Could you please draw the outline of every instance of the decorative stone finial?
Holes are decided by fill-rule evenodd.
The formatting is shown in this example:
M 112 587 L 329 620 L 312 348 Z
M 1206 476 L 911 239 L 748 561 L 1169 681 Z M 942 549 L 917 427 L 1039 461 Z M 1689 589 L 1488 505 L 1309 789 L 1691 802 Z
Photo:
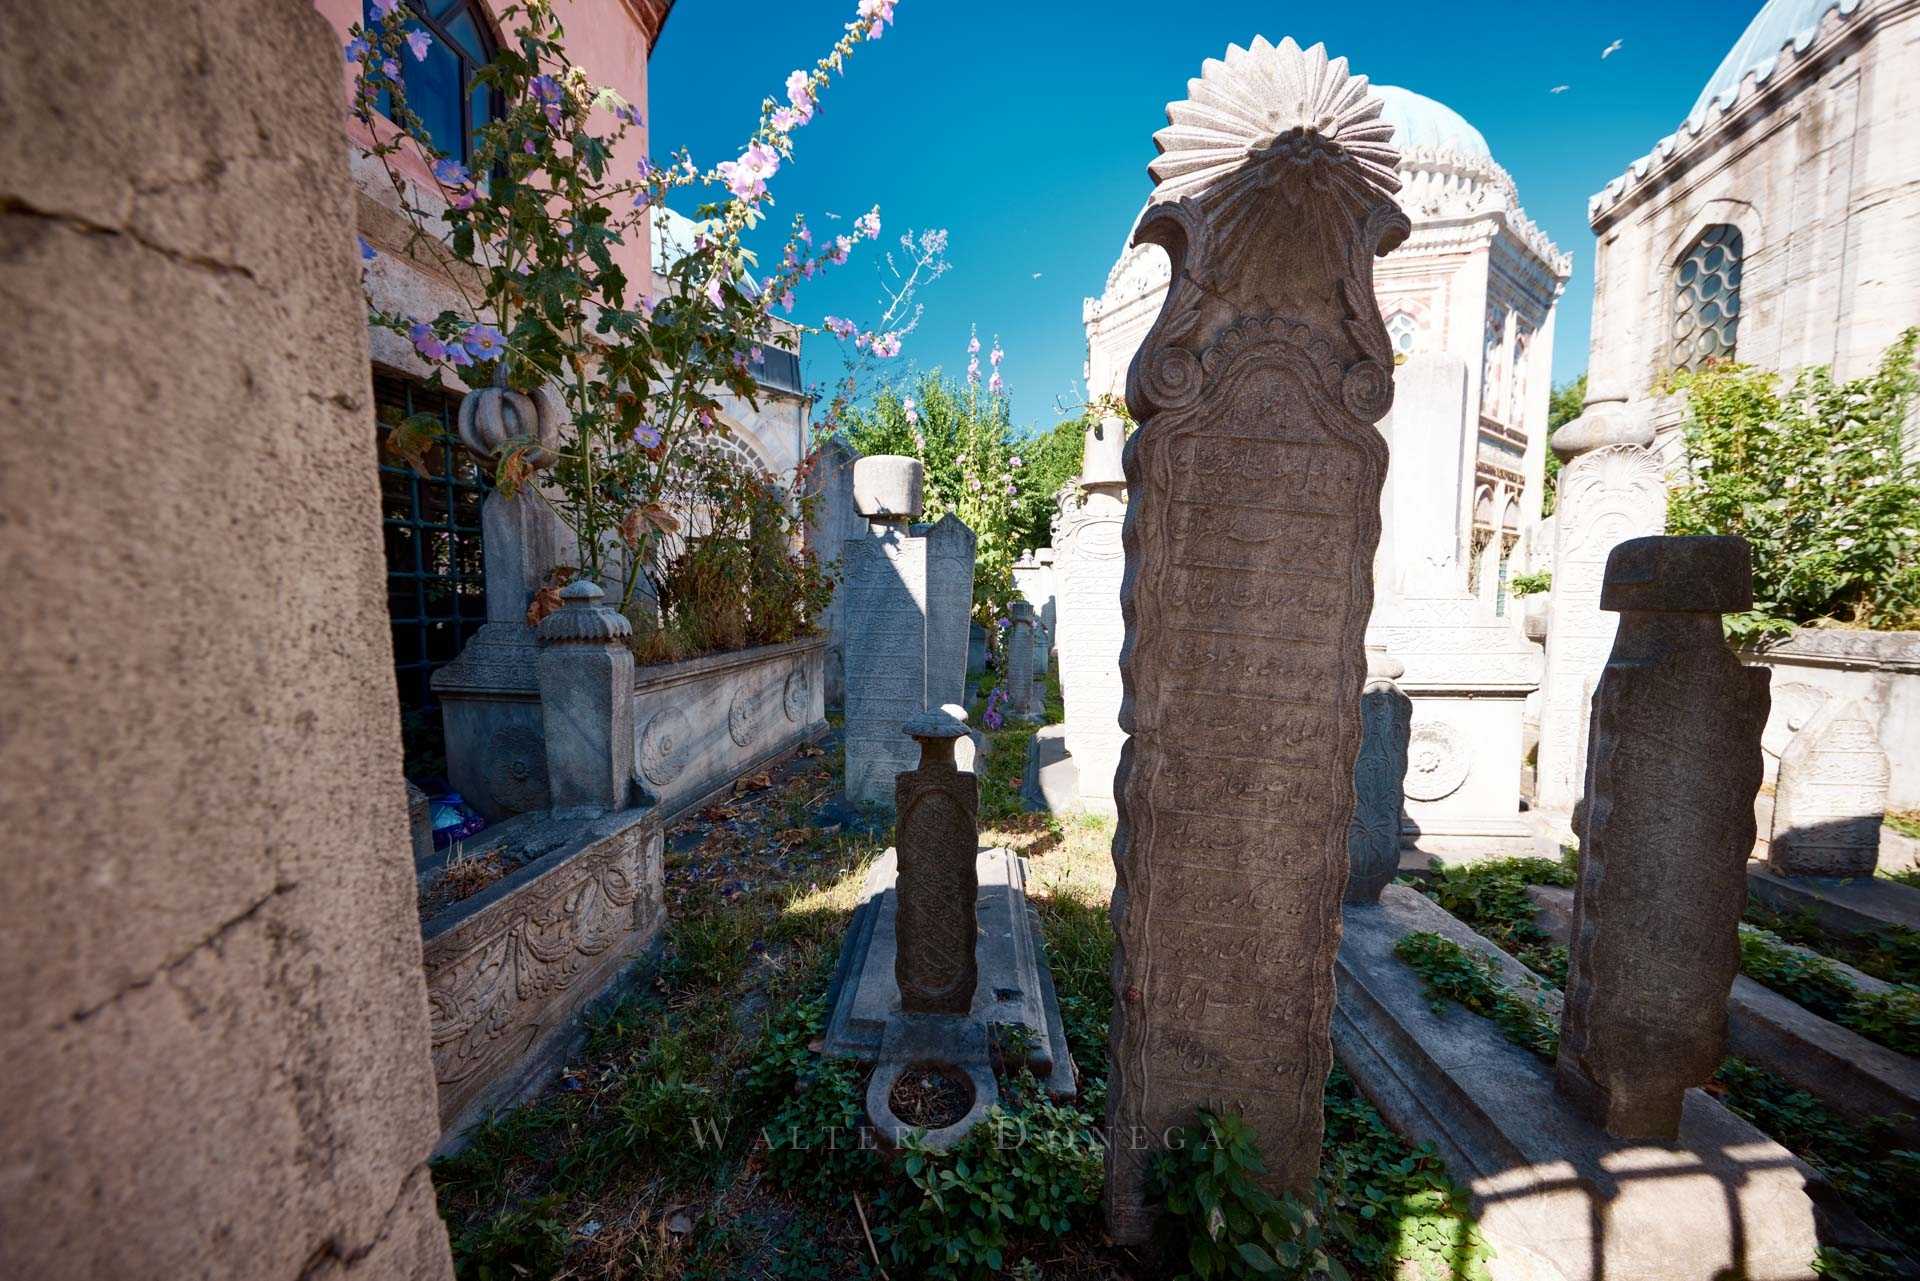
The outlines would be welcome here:
M 930 746 L 944 741 L 948 742 L 966 735 L 968 731 L 963 721 L 944 709 L 928 709 L 916 714 L 902 725 L 902 731 L 922 744 L 923 752 Z
M 1549 437 L 1549 446 L 1564 463 L 1578 456 L 1609 445 L 1651 446 L 1655 433 L 1651 418 L 1643 409 L 1631 406 L 1624 393 L 1617 393 L 1609 388 L 1597 387 L 1589 390 L 1582 414 L 1559 427 Z
M 543 469 L 555 460 L 554 448 L 567 417 L 565 402 L 553 384 L 544 383 L 532 393 L 519 392 L 507 386 L 507 361 L 502 361 L 497 365 L 493 386 L 471 390 L 462 398 L 457 416 L 457 431 L 464 445 L 482 464 L 493 465 L 512 444 L 525 441 L 536 446 L 525 455 L 530 466 Z
M 856 511 L 870 520 L 905 522 L 918 517 L 923 509 L 924 465 L 916 458 L 892 455 L 875 455 L 856 459 L 853 465 L 853 495 Z
M 1108 415 L 1086 427 L 1080 483 L 1085 487 L 1107 484 L 1125 484 L 1125 477 L 1122 462 L 1125 437 L 1125 421 L 1117 415 Z
M 540 621 L 537 631 L 538 639 L 545 645 L 603 643 L 622 640 L 631 635 L 631 623 L 624 615 L 602 604 L 605 592 L 590 580 L 580 579 L 560 590 L 562 607 Z

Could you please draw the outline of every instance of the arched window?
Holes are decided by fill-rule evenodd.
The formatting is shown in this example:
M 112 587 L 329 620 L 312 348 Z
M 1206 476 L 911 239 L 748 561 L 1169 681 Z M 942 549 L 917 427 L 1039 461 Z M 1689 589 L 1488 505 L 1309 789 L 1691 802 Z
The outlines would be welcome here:
M 400 59 L 408 106 L 420 117 L 438 152 L 464 162 L 471 162 L 474 131 L 503 113 L 498 93 L 475 80 L 475 73 L 493 57 L 496 48 L 480 0 L 408 0 L 403 9 L 407 30 L 423 30 L 433 38 L 425 58 L 416 60 L 407 52 Z M 364 0 L 365 20 L 370 25 L 375 18 L 371 0 Z M 379 107 L 384 112 L 391 112 L 390 96 L 384 94 Z
M 1717 224 L 1707 228 L 1676 265 L 1674 277 L 1674 323 L 1670 362 L 1675 368 L 1694 369 L 1713 359 L 1734 359 L 1739 321 L 1741 283 L 1743 272 L 1743 239 L 1739 229 L 1729 224 Z
M 1404 311 L 1395 311 L 1385 322 L 1386 328 L 1395 357 L 1396 363 L 1403 363 L 1405 358 L 1413 352 L 1418 334 L 1418 322 L 1412 315 Z

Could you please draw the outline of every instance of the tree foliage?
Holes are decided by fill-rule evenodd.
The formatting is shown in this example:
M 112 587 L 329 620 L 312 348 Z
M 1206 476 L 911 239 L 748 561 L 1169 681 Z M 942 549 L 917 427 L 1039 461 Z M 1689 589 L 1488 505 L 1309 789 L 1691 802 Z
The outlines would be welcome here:
M 1549 433 L 1582 414 L 1587 393 L 1588 375 L 1584 372 L 1575 378 L 1553 387 L 1550 395 L 1547 428 Z M 1546 451 L 1542 509 L 1542 515 L 1551 515 L 1557 500 L 1557 478 L 1563 464 L 1550 448 Z
M 1674 375 L 1672 387 L 1687 397 L 1689 417 L 1685 430 L 1687 483 L 1670 493 L 1667 528 L 1674 533 L 1743 535 L 1753 547 L 1754 608 L 1727 620 L 1730 637 L 1746 642 L 1808 624 L 1894 629 L 1920 627 L 1920 460 L 1902 454 L 1902 429 L 1920 379 L 1914 364 L 1920 330 L 1909 330 L 1888 349 L 1874 374 L 1839 382 L 1826 366 L 1804 369 L 1783 392 L 1777 374 L 1732 363 Z

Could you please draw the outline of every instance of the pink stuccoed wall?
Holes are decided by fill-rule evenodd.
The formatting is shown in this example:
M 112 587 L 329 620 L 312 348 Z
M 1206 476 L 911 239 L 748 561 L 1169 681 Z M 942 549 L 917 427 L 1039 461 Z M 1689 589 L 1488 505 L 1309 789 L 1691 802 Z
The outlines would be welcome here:
M 630 131 L 616 153 L 615 177 L 630 175 L 647 151 L 647 65 L 651 40 L 658 35 L 657 25 L 650 31 L 639 13 L 669 6 L 643 3 L 633 8 L 624 0 L 556 0 L 554 8 L 564 29 L 567 53 L 595 85 L 609 86 L 640 110 L 644 127 Z M 362 0 L 314 0 L 315 6 L 337 31 L 343 47 L 350 27 L 363 18 Z M 650 262 L 644 225 L 615 256 L 632 281 L 647 281 Z M 343 59 L 342 100 L 343 121 L 351 143 L 357 147 L 371 141 L 363 127 L 347 113 L 355 75 Z M 377 190 L 385 181 L 378 168 L 356 165 L 356 177 L 363 192 L 377 199 L 391 194 Z M 488 0 L 488 7 L 496 16 L 493 34 L 503 44 L 510 33 L 497 18 L 508 6 L 509 0 Z M 425 167 L 414 160 L 407 172 L 423 181 L 428 178 Z

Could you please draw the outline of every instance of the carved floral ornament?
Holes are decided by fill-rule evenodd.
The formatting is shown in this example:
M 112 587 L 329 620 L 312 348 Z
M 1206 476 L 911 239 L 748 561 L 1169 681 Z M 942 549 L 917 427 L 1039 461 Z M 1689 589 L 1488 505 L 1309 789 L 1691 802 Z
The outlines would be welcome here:
M 1169 126 L 1154 136 L 1161 154 L 1148 168 L 1157 185 L 1135 232 L 1135 242 L 1165 248 L 1173 270 L 1169 295 L 1129 374 L 1128 401 L 1136 419 L 1193 402 L 1206 379 L 1200 366 L 1225 331 L 1263 313 L 1265 336 L 1290 340 L 1331 377 L 1322 383 L 1362 422 L 1377 421 L 1390 405 L 1392 352 L 1372 290 L 1372 259 L 1403 242 L 1411 225 L 1391 197 L 1399 188 L 1391 128 L 1364 77 L 1350 76 L 1345 59 L 1329 60 L 1322 45 L 1303 50 L 1288 37 L 1276 46 L 1258 37 L 1247 50 L 1230 45 L 1224 60 L 1208 60 L 1185 100 L 1168 105 Z M 1336 299 L 1324 295 L 1328 279 L 1340 282 Z

